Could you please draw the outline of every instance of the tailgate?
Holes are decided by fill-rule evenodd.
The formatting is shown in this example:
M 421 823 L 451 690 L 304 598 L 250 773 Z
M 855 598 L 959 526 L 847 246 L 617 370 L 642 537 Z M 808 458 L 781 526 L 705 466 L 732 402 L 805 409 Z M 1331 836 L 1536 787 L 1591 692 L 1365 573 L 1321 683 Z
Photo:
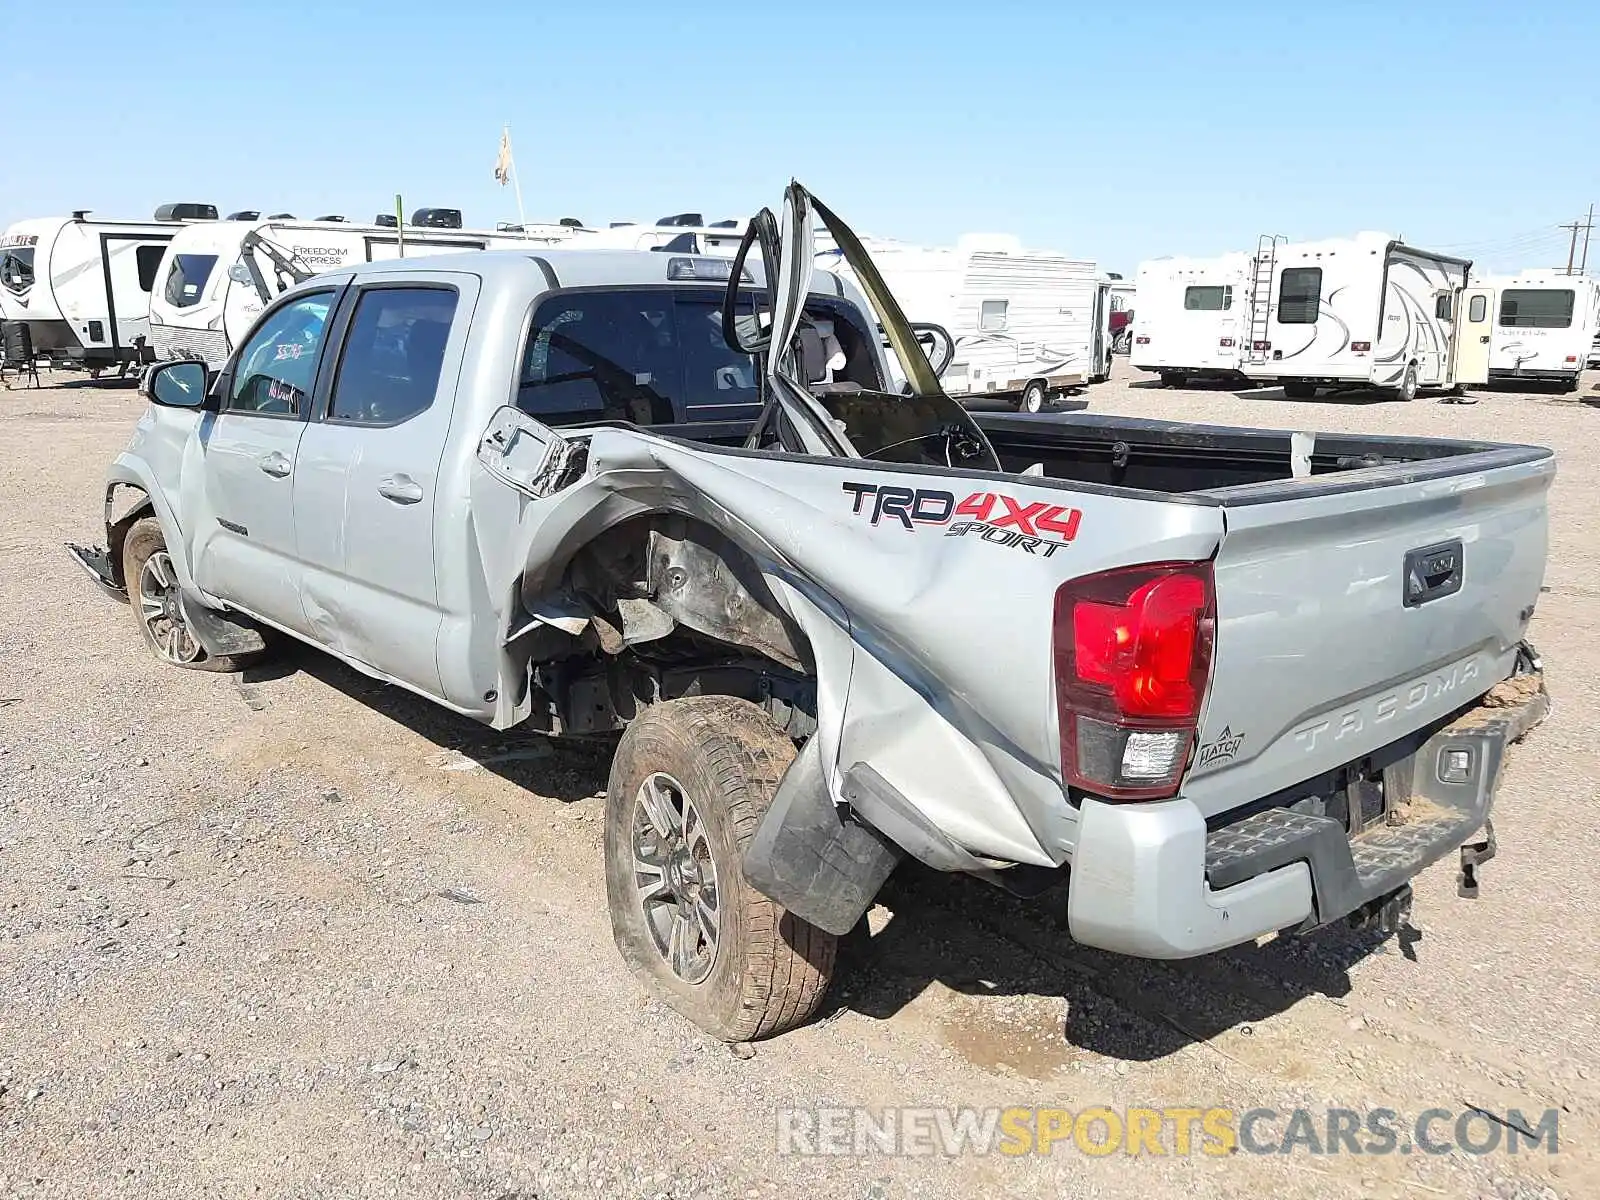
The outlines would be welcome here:
M 1384 467 L 1223 491 L 1226 530 L 1215 564 L 1218 618 L 1212 677 L 1194 761 L 1183 791 L 1209 816 L 1283 791 L 1379 750 L 1452 714 L 1510 674 L 1543 580 L 1547 545 L 1547 492 L 1555 470 L 1553 454 L 1529 448 L 1503 448 L 1415 466 Z

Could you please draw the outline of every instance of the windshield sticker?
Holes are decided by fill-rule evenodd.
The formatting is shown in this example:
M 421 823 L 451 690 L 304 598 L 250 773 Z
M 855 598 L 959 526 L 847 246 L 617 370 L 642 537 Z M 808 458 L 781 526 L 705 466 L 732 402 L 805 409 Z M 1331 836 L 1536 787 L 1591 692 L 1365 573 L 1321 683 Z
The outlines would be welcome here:
M 874 527 L 887 522 L 912 531 L 921 526 L 945 526 L 945 537 L 975 537 L 988 543 L 1048 557 L 1075 539 L 1081 521 L 1082 511 L 1039 501 L 1020 501 L 1005 493 L 974 492 L 958 503 L 954 493 L 944 490 L 883 486 L 845 481 L 842 489 L 853 497 L 852 514 L 866 517 Z

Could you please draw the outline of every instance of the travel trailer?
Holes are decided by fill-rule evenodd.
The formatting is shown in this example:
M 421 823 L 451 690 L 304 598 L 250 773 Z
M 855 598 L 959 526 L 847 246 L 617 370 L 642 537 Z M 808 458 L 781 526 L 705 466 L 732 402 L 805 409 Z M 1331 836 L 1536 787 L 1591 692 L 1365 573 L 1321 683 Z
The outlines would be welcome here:
M 1516 276 L 1489 277 L 1475 280 L 1474 285 L 1491 289 L 1494 318 L 1488 376 L 1493 381 L 1524 379 L 1544 380 L 1560 384 L 1566 391 L 1577 390 L 1580 375 L 1593 351 L 1600 326 L 1600 280 L 1550 271 L 1528 271 Z
M 181 232 L 213 227 L 217 210 L 205 205 L 162 205 L 154 221 L 94 220 L 85 209 L 68 216 L 18 221 L 0 234 L 0 319 L 26 327 L 33 354 L 56 361 L 83 365 L 93 372 L 148 361 L 153 357 L 148 341 L 149 299 L 170 241 Z
M 415 257 L 476 249 L 555 245 L 568 242 L 576 231 L 563 225 L 529 225 L 518 231 L 481 231 L 439 227 L 362 225 L 344 222 L 267 219 L 254 221 L 234 220 L 187 226 L 171 238 L 153 278 L 155 285 L 148 302 L 150 342 L 158 359 L 196 358 L 209 362 L 221 362 L 269 302 L 288 287 L 314 274 L 350 265 L 400 256 Z
M 1206 258 L 1170 257 L 1142 262 L 1136 272 L 1134 305 L 1136 317 L 1129 360 L 1133 367 L 1158 373 L 1164 386 L 1179 387 L 1196 378 L 1239 379 L 1249 318 L 1251 271 L 1251 256 L 1241 252 Z
M 1320 388 L 1374 387 L 1391 390 L 1402 399 L 1413 399 L 1419 388 L 1449 388 L 1486 381 L 1491 334 L 1490 291 L 1467 287 L 1470 261 L 1412 247 L 1387 234 L 1364 232 L 1350 238 L 1298 243 L 1263 235 L 1251 266 L 1249 318 L 1240 331 L 1246 340 L 1241 370 L 1249 379 L 1280 383 L 1290 398 L 1311 399 Z
M 948 394 L 959 399 L 987 397 L 1008 399 L 1027 412 L 1043 411 L 1065 390 L 1107 378 L 1110 364 L 1109 345 L 1102 345 L 1102 281 L 1095 264 L 1050 252 L 1026 250 L 1010 235 L 968 234 L 953 247 L 926 248 L 881 238 L 861 239 L 909 321 L 942 325 L 954 340 L 954 355 L 940 379 Z M 849 277 L 841 251 L 828 240 L 819 238 L 817 265 Z

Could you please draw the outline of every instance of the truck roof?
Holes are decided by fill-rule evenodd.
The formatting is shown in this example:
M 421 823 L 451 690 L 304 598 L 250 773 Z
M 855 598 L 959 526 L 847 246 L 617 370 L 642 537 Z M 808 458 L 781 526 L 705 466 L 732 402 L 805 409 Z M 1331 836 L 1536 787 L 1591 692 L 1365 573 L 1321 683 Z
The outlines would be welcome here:
M 488 282 L 507 282 L 538 273 L 543 274 L 546 288 L 558 288 L 656 284 L 680 286 L 698 284 L 723 287 L 732 260 L 726 257 L 678 254 L 656 250 L 599 250 L 552 248 L 536 250 L 498 250 L 472 251 L 456 254 L 430 254 L 421 258 L 381 260 L 347 267 L 358 279 L 391 274 L 441 270 L 476 274 Z M 836 275 L 820 271 L 813 278 L 813 292 L 846 296 L 845 286 Z M 761 265 L 752 258 L 744 268 L 753 287 L 764 283 Z

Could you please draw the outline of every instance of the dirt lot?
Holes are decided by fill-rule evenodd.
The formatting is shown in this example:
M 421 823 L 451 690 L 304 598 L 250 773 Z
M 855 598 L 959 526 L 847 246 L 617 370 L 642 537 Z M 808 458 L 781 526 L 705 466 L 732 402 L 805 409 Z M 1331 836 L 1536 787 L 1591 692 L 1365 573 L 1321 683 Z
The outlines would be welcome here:
M 128 612 L 98 594 L 61 551 L 63 541 L 98 539 L 100 477 L 141 411 L 133 391 L 78 384 L 0 393 L 0 1016 L 0 1196 L 540 1197 L 1005 1196 L 1204 1197 L 1588 1197 L 1600 1195 L 1600 1031 L 1597 1027 L 1600 669 L 1600 409 L 1557 394 L 1482 393 L 1474 406 L 1386 402 L 1286 403 L 1277 392 L 1161 391 L 1140 375 L 1089 392 L 1096 411 L 1297 428 L 1444 434 L 1544 443 L 1560 451 L 1547 588 L 1533 625 L 1557 710 L 1513 757 L 1496 809 L 1501 846 L 1476 903 L 1456 899 L 1453 863 L 1418 880 L 1414 934 L 1394 941 L 1340 930 L 1172 966 L 1117 960 L 1070 944 L 1057 897 L 1025 907 L 968 881 L 914 876 L 894 881 L 866 936 L 853 939 L 821 1021 L 740 1057 L 701 1035 L 636 987 L 611 948 L 599 851 L 603 758 L 482 730 L 305 650 L 242 678 L 170 671 L 146 655 Z M 1469 1103 L 1497 1113 L 1559 1109 L 1560 1153 L 1092 1156 L 1064 1143 L 1054 1155 L 780 1156 L 777 1110 L 791 1105 L 1278 1108 L 1461 1112 Z

